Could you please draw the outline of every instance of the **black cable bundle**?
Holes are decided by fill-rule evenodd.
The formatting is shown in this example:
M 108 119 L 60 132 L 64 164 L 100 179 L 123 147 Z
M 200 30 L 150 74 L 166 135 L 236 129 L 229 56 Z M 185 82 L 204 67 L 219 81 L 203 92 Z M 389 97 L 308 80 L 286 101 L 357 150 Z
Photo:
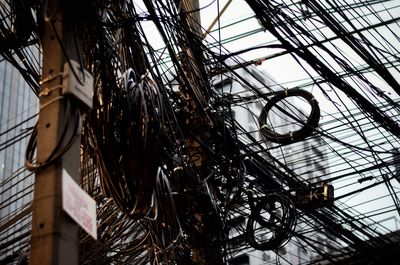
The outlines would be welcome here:
M 272 142 L 277 143 L 284 145 L 301 141 L 312 134 L 318 125 L 320 117 L 320 110 L 318 102 L 310 92 L 296 88 L 282 91 L 276 92 L 274 97 L 268 101 L 269 102 L 265 105 L 260 114 L 259 119 L 260 130 L 264 138 Z M 306 122 L 304 123 L 296 118 L 295 119 L 302 123 L 303 127 L 296 131 L 283 134 L 280 134 L 267 127 L 267 120 L 269 111 L 279 102 L 284 99 L 288 97 L 292 97 L 294 96 L 301 97 L 307 101 L 311 106 L 311 112 Z
M 31 11 L 32 1 L 12 0 L 5 4 L 2 2 L 0 12 L 1 19 L 5 21 L 0 24 L 0 53 L 5 50 L 10 49 L 17 49 L 24 46 L 28 45 L 27 41 L 31 36 L 36 26 L 35 20 Z M 7 11 L 7 5 L 11 9 Z M 4 22 L 8 20 L 8 23 Z
M 97 158 L 100 170 L 102 189 L 106 195 L 112 197 L 120 209 L 128 216 L 132 217 L 146 214 L 152 198 L 152 193 L 156 178 L 159 159 L 159 138 L 161 122 L 161 105 L 156 85 L 149 77 L 144 76 L 136 84 L 134 72 L 128 69 L 121 91 L 116 90 L 112 91 L 113 96 L 103 98 L 109 101 L 106 106 L 99 106 L 98 111 L 104 119 L 100 121 L 98 131 L 95 126 L 92 131 L 97 149 Z
M 155 83 L 150 78 L 146 77 L 137 84 L 132 83 L 127 87 L 128 91 L 128 103 L 129 111 L 126 118 L 129 125 L 126 145 L 126 151 L 130 161 L 126 165 L 126 172 L 129 172 L 135 179 L 136 185 L 143 187 L 138 194 L 138 200 L 149 196 L 150 191 L 153 189 L 158 166 L 160 125 L 162 124 L 161 113 L 161 104 Z
M 255 206 L 251 213 L 247 222 L 246 233 L 246 239 L 249 244 L 256 249 L 261 250 L 272 250 L 277 249 L 286 243 L 290 239 L 296 224 L 296 210 L 294 204 L 285 196 L 274 194 L 265 197 Z
M 3 0 L 0 5 L 0 54 L 1 60 L 6 60 L 10 63 L 17 69 L 37 96 L 39 92 L 39 83 L 41 67 L 39 57 L 41 53 L 39 42 L 39 30 L 42 20 L 40 11 L 44 11 L 41 6 L 41 1 L 31 0 Z
M 296 38 L 296 32 L 300 33 L 303 38 L 307 37 L 315 43 L 334 60 L 343 65 L 343 61 L 336 56 L 326 47 L 322 46 L 320 42 L 313 40 L 315 39 L 306 28 L 298 24 L 281 10 L 281 6 L 275 5 L 270 1 L 247 0 L 248 5 L 252 8 L 261 24 L 273 35 L 281 42 L 283 47 L 294 55 L 294 54 L 309 64 L 317 73 L 331 84 L 340 90 L 356 103 L 360 109 L 369 116 L 377 123 L 397 137 L 399 137 L 400 127 L 398 123 L 374 105 L 368 98 L 364 96 L 346 80 L 342 78 L 318 57 L 303 45 L 303 43 Z M 393 82 L 396 88 L 399 85 L 395 82 Z M 339 32 L 339 34 L 345 34 L 345 32 Z M 392 102 L 389 98 L 388 102 Z M 299 59 L 295 57 L 296 61 Z M 325 93 L 322 88 L 323 93 Z
M 177 254 L 176 249 L 184 240 L 183 238 L 183 234 L 176 210 L 171 188 L 168 179 L 161 168 L 159 168 L 154 189 L 154 199 L 151 213 L 145 219 L 145 224 L 148 231 L 150 230 L 148 246 L 155 260 L 170 262 L 176 259 Z
M 70 148 L 74 144 L 78 137 L 80 133 L 81 127 L 81 120 L 79 114 L 79 109 L 73 106 L 69 99 L 61 97 L 41 107 L 42 109 L 59 100 L 67 100 L 66 108 L 65 112 L 74 117 L 74 122 L 73 127 L 67 122 L 62 131 L 60 135 L 60 140 L 50 154 L 42 161 L 36 161 L 35 157 L 36 155 L 38 136 L 38 120 L 34 127 L 26 148 L 25 157 L 25 166 L 29 171 L 35 172 L 43 169 L 54 163 L 60 159 Z

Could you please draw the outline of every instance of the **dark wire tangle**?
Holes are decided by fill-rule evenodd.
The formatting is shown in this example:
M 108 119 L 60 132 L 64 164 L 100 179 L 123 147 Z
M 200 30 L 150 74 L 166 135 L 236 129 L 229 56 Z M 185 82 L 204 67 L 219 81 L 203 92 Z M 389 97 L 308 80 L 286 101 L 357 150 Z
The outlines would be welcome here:
M 249 244 L 256 249 L 261 250 L 272 250 L 283 246 L 291 237 L 296 225 L 296 210 L 294 205 L 289 198 L 275 194 L 271 194 L 261 199 L 252 210 L 247 222 L 246 233 L 246 239 Z
M 278 143 L 284 145 L 293 143 L 301 141 L 312 134 L 315 130 L 318 125 L 320 117 L 320 110 L 318 102 L 315 98 L 310 92 L 296 88 L 286 90 L 277 92 L 275 96 L 269 100 L 260 113 L 259 118 L 260 131 L 265 139 L 275 143 Z M 282 134 L 276 132 L 272 129 L 268 127 L 267 123 L 268 115 L 269 111 L 274 107 L 281 109 L 277 104 L 277 103 L 288 97 L 300 97 L 304 99 L 309 103 L 311 107 L 311 111 L 308 117 L 306 123 L 293 115 L 289 113 L 284 113 L 286 114 L 298 122 L 303 125 L 299 130 Z

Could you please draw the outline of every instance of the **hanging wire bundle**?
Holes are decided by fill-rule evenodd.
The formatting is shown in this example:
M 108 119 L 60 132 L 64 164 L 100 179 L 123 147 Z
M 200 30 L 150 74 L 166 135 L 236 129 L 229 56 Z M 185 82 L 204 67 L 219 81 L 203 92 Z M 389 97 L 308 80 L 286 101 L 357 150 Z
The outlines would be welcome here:
M 256 249 L 261 250 L 270 250 L 282 245 L 291 238 L 296 224 L 296 210 L 294 204 L 286 197 L 279 195 L 268 195 L 260 200 L 258 204 L 254 205 L 246 225 L 246 238 L 249 244 Z
M 128 70 L 125 83 L 116 98 L 109 102 L 105 108 L 100 108 L 104 111 L 97 114 L 108 118 L 107 123 L 102 123 L 103 128 L 94 128 L 92 133 L 101 175 L 101 186 L 106 196 L 112 197 L 119 207 L 129 216 L 137 214 L 145 214 L 149 210 L 149 204 L 152 199 L 152 193 L 158 166 L 159 145 L 158 141 L 161 123 L 161 109 L 157 86 L 148 77 L 136 83 L 129 74 L 133 72 Z
M 35 93 L 39 94 L 40 62 L 40 50 L 38 44 L 39 40 L 38 33 L 38 26 L 35 19 L 35 15 L 40 9 L 41 5 L 40 1 L 18 1 L 8 0 L 6 1 L 2 1 L 0 11 L 0 17 L 1 21 L 0 28 L 0 55 L 2 56 L 2 60 L 4 59 L 11 63 L 20 72 L 24 79 Z
M 290 89 L 292 90 L 287 90 L 276 93 L 274 97 L 269 100 L 262 110 L 259 116 L 260 131 L 265 139 L 269 141 L 278 143 L 283 144 L 287 144 L 296 142 L 304 140 L 307 137 L 314 132 L 314 130 L 318 127 L 318 123 L 320 118 L 320 111 L 317 100 L 313 96 L 312 94 L 306 91 L 299 89 Z M 277 133 L 272 129 L 268 127 L 267 122 L 268 113 L 278 102 L 287 97 L 292 97 L 297 96 L 304 98 L 311 106 L 311 112 L 305 124 L 298 130 L 294 132 L 290 132 L 285 134 L 281 134 Z

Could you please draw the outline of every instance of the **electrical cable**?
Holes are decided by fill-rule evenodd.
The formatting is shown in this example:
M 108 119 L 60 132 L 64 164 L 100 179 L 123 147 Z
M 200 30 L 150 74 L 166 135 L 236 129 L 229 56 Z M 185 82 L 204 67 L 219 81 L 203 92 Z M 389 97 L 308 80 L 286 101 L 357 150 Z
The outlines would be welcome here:
M 252 211 L 247 222 L 246 231 L 246 240 L 251 246 L 258 250 L 271 250 L 279 248 L 287 242 L 290 238 L 296 222 L 296 210 L 290 199 L 277 195 L 269 195 L 264 198 L 255 206 L 254 211 Z M 262 230 L 262 235 L 258 234 L 262 239 L 257 239 L 257 230 Z M 256 228 L 257 224 L 261 227 Z
M 304 140 L 304 139 L 312 134 L 318 126 L 318 124 L 320 117 L 320 111 L 318 103 L 312 94 L 304 90 L 296 89 L 290 89 L 283 91 L 279 92 L 275 92 L 276 95 L 268 101 L 268 102 L 264 107 L 261 112 L 259 118 L 260 131 L 265 138 L 270 141 L 281 144 L 288 144 L 293 143 Z M 269 111 L 280 101 L 288 97 L 295 97 L 293 96 L 304 98 L 311 106 L 311 112 L 307 120 L 301 129 L 294 132 L 290 132 L 285 134 L 280 134 L 270 129 L 267 124 L 267 119 Z
M 33 172 L 44 169 L 45 168 L 61 158 L 70 148 L 74 143 L 80 134 L 81 124 L 79 113 L 76 109 L 74 111 L 71 105 L 70 99 L 66 99 L 66 112 L 70 115 L 74 114 L 74 127 L 69 136 L 68 140 L 66 140 L 69 128 L 70 128 L 68 122 L 66 124 L 63 129 L 59 140 L 52 151 L 47 156 L 47 158 L 42 161 L 35 161 L 36 150 L 38 137 L 38 121 L 33 129 L 32 133 L 28 142 L 25 154 L 25 167 L 29 170 Z M 50 104 L 44 105 L 41 108 L 47 107 L 51 104 L 60 100 L 64 99 L 64 97 L 56 98 L 56 100 L 50 101 Z

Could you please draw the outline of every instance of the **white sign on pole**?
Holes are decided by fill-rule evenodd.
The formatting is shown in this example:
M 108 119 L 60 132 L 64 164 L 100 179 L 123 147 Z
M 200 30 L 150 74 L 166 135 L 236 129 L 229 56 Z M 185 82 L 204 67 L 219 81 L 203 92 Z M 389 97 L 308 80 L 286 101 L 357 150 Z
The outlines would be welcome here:
M 76 183 L 65 169 L 63 169 L 62 178 L 62 203 L 64 211 L 76 222 L 90 235 L 97 241 L 96 207 L 96 202 Z

